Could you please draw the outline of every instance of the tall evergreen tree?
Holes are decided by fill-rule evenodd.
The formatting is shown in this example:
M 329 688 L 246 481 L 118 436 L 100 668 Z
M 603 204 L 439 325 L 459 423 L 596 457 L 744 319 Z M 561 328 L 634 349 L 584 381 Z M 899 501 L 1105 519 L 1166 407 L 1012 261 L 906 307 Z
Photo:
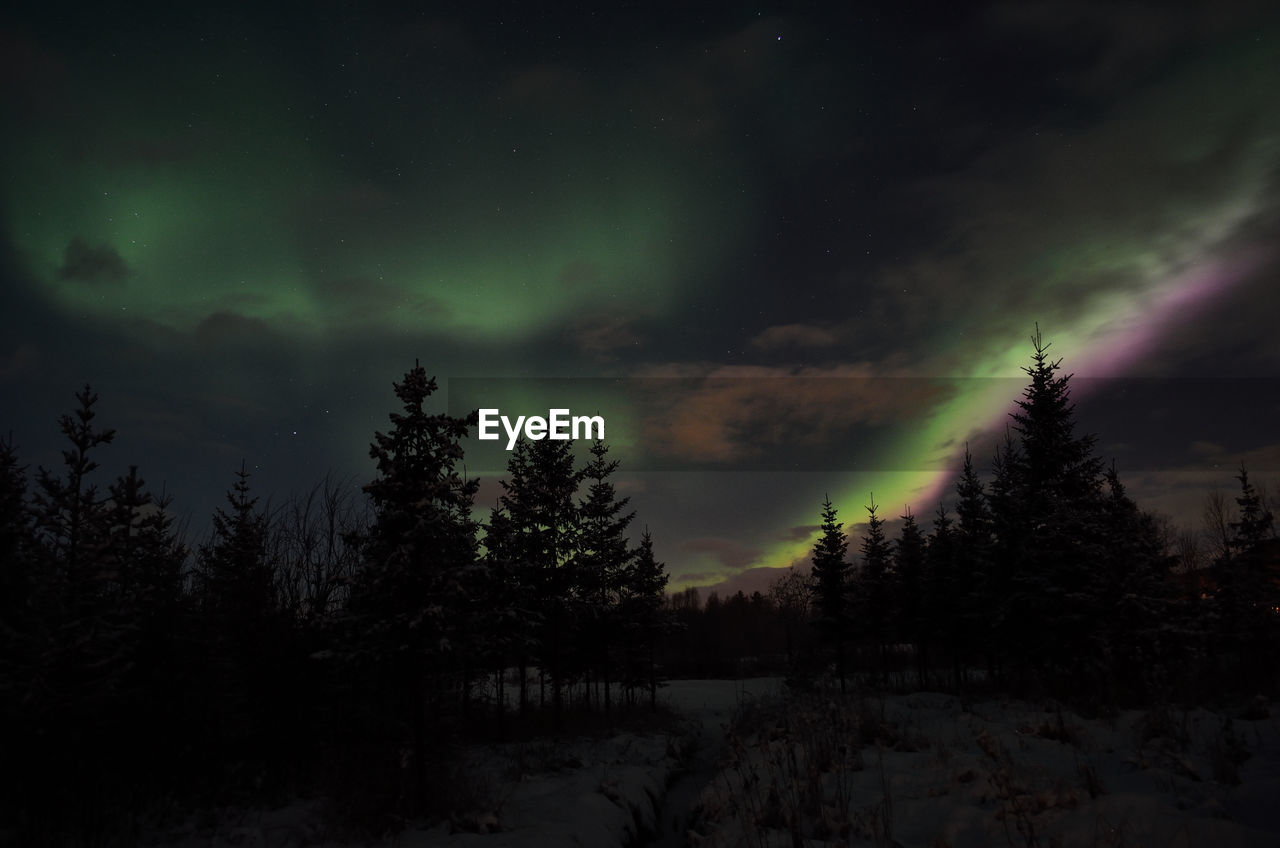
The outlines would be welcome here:
M 821 535 L 815 544 L 812 555 L 811 588 L 815 613 L 813 624 L 822 643 L 834 656 L 836 671 L 842 692 L 846 691 L 848 648 L 853 622 L 850 593 L 850 565 L 846 560 L 848 540 L 837 517 L 838 511 L 827 496 L 822 505 Z
M 477 524 L 470 513 L 479 480 L 467 479 L 458 467 L 464 455 L 461 443 L 476 418 L 427 413 L 426 402 L 438 387 L 417 362 L 393 388 L 403 411 L 390 413 L 391 430 L 375 433 L 369 456 L 376 461 L 377 477 L 364 487 L 375 510 L 370 528 L 359 541 L 363 560 L 350 596 L 350 611 L 357 630 L 357 644 L 376 672 L 374 688 L 382 691 L 396 710 L 391 717 L 412 740 L 412 786 L 407 793 L 411 809 L 419 809 L 427 802 L 431 731 L 443 733 L 440 711 L 449 700 L 445 693 L 457 692 L 480 650 L 472 642 L 482 575 L 478 561 Z
M 40 467 L 34 496 L 41 572 L 36 579 L 37 602 L 46 632 L 44 654 L 40 661 L 46 676 L 44 690 L 55 700 L 44 707 L 53 716 L 62 710 L 108 716 L 117 696 L 128 663 L 127 644 L 128 621 L 117 603 L 118 575 L 107 557 L 109 516 L 108 502 L 91 478 L 99 463 L 91 457 L 96 448 L 112 443 L 115 430 L 96 428 L 94 408 L 99 398 L 87 384 L 75 397 L 80 404 L 74 413 L 59 416 L 59 428 L 72 446 L 63 450 L 64 471 L 62 477 Z
M 280 756 L 283 740 L 278 734 L 283 636 L 272 563 L 268 558 L 269 517 L 251 493 L 249 473 L 242 462 L 224 505 L 215 509 L 210 537 L 196 549 L 193 595 L 204 664 L 199 677 L 199 720 L 204 729 L 205 754 L 215 762 L 257 765 Z
M 604 710 L 611 707 L 611 675 L 612 653 L 615 648 L 613 634 L 620 631 L 618 611 L 628 569 L 635 554 L 630 548 L 626 531 L 634 517 L 634 511 L 624 512 L 630 499 L 618 497 L 611 479 L 618 466 L 617 460 L 607 460 L 608 447 L 598 438 L 591 447 L 592 459 L 582 471 L 588 489 L 578 506 L 579 533 L 573 567 L 576 579 L 577 621 L 589 677 L 604 683 Z
M 528 575 L 520 568 L 521 556 L 517 534 L 509 515 L 497 504 L 491 509 L 489 521 L 485 524 L 482 559 L 487 577 L 482 592 L 483 604 L 488 613 L 480 623 L 486 648 L 484 654 L 494 671 L 497 682 L 496 702 L 500 721 L 505 710 L 506 699 L 505 686 L 507 669 L 536 653 L 537 614 L 530 600 L 530 587 L 520 581 Z M 519 696 L 523 704 L 525 688 L 523 676 Z
M 1022 585 L 1029 611 L 1040 624 L 1026 637 L 1038 636 L 1036 665 L 1047 665 L 1052 671 L 1078 674 L 1097 658 L 1090 633 L 1097 616 L 1099 580 L 1102 462 L 1094 453 L 1095 437 L 1075 434 L 1074 405 L 1070 398 L 1069 375 L 1060 375 L 1061 360 L 1049 360 L 1048 347 L 1037 328 L 1031 365 L 1024 369 L 1031 381 L 1012 418 L 1021 443 L 1022 475 L 1016 486 L 1026 507 L 1030 544 L 1018 551 L 1021 561 L 1013 579 Z
M 965 662 L 974 658 L 977 651 L 986 652 L 989 665 L 998 651 L 996 623 L 1003 604 L 1003 597 L 1008 591 L 1007 572 L 996 568 L 994 540 L 995 530 L 991 508 L 985 488 L 974 466 L 972 454 L 966 445 L 964 463 L 957 484 L 957 519 L 955 539 L 955 593 L 953 601 L 961 638 L 952 643 Z
M 1242 464 L 1237 479 L 1240 484 L 1240 493 L 1235 499 L 1238 508 L 1236 519 L 1228 522 L 1230 535 L 1226 553 L 1217 564 L 1218 582 L 1215 603 L 1220 642 L 1219 648 L 1239 657 L 1239 676 L 1242 681 L 1273 675 L 1278 665 L 1274 657 L 1280 646 L 1280 624 L 1274 610 L 1280 608 L 1280 594 L 1267 555 L 1267 543 L 1271 541 L 1274 520 Z
M 277 601 L 271 564 L 267 560 L 267 541 L 269 520 L 265 511 L 258 509 L 258 498 L 251 495 L 250 475 L 243 462 L 231 490 L 226 493 L 226 507 L 217 507 L 212 519 L 213 531 L 211 537 L 198 549 L 195 582 L 196 597 L 204 613 L 225 624 L 227 634 L 244 634 L 250 639 L 261 634 L 246 634 L 246 629 L 255 630 L 276 613 Z
M 967 585 L 960 570 L 959 549 L 959 531 L 944 506 L 940 503 L 926 546 L 926 573 L 923 609 L 926 625 L 923 629 L 925 635 L 951 659 L 954 690 L 959 691 L 963 684 L 965 663 L 968 658 L 968 646 L 972 644 L 964 619 Z
M 27 716 L 23 708 L 38 670 L 42 624 L 37 605 L 35 547 L 31 513 L 28 507 L 25 470 L 19 463 L 11 438 L 0 439 L 0 741 L 12 735 L 15 740 L 25 734 Z M 0 788 L 7 786 L 7 781 L 0 781 Z M 11 773 L 19 770 L 11 765 Z
M 890 625 L 893 617 L 892 564 L 892 549 L 885 533 L 883 520 L 877 514 L 878 507 L 872 494 L 871 503 L 866 506 L 868 514 L 868 525 L 860 546 L 862 561 L 855 583 L 858 593 L 858 616 L 862 631 L 879 653 L 882 679 L 887 685 L 889 674 L 889 653 Z
M 665 590 L 668 580 L 665 564 L 655 558 L 650 530 L 646 527 L 623 579 L 622 619 L 628 631 L 627 645 L 629 658 L 629 684 L 633 686 L 638 683 L 648 688 L 650 709 L 656 709 L 656 695 L 660 682 L 656 661 L 656 651 L 661 638 L 670 629 L 665 607 Z
M 1098 573 L 1101 582 L 1095 594 L 1095 650 L 1109 667 L 1117 694 L 1146 698 L 1152 685 L 1164 690 L 1170 681 L 1154 678 L 1166 674 L 1177 652 L 1189 647 L 1179 630 L 1171 601 L 1169 575 L 1171 558 L 1163 549 L 1153 516 L 1142 512 L 1126 492 L 1113 463 L 1105 475 L 1106 492 L 1102 518 L 1103 542 Z
M 585 471 L 576 468 L 569 441 L 522 440 L 517 443 L 508 462 L 508 477 L 501 481 L 504 491 L 499 503 L 510 518 L 519 583 L 527 588 L 538 621 L 537 656 L 521 659 L 522 679 L 529 659 L 536 659 L 541 680 L 550 675 L 553 703 L 559 711 L 572 650 L 571 640 L 573 622 L 570 598 L 574 583 L 573 559 L 578 545 L 579 519 L 575 497 Z M 540 701 L 545 703 L 545 687 L 540 687 Z M 528 705 L 522 692 L 521 709 Z
M 918 684 L 923 687 L 926 681 L 927 659 L 927 643 L 924 633 L 925 620 L 923 598 L 925 591 L 926 550 L 924 537 L 909 507 L 902 519 L 900 534 L 893 548 L 893 579 L 897 632 L 902 641 L 913 646 L 916 664 Z

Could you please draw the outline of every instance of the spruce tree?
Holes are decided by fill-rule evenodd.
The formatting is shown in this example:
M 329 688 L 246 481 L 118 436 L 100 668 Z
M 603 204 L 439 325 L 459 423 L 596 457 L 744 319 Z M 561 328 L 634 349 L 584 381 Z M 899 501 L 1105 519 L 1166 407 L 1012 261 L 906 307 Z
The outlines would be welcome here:
M 195 577 L 196 597 L 203 613 L 218 624 L 228 639 L 255 638 L 258 634 L 245 633 L 260 628 L 275 612 L 277 607 L 272 568 L 267 559 L 268 515 L 257 508 L 259 498 L 251 495 L 250 475 L 243 462 L 232 487 L 226 494 L 226 506 L 217 508 L 212 518 L 213 534 L 198 550 Z
M 635 553 L 629 547 L 627 529 L 634 517 L 635 512 L 624 512 L 630 498 L 618 498 L 611 477 L 618 467 L 618 461 L 607 459 L 608 447 L 598 438 L 591 447 L 592 459 L 582 471 L 588 489 L 578 505 L 579 532 L 573 567 L 577 605 L 576 617 L 588 675 L 604 684 L 604 707 L 607 713 L 611 705 L 611 673 L 614 634 L 622 630 L 618 612 L 627 572 Z
M 503 715 L 507 698 L 505 691 L 506 674 L 511 665 L 535 653 L 536 621 L 533 606 L 529 602 L 529 587 L 522 584 L 516 535 L 509 515 L 499 506 L 495 504 L 484 527 L 483 553 L 481 557 L 486 577 L 481 595 L 483 607 L 489 612 L 480 622 L 485 648 L 483 657 L 494 672 L 497 682 L 496 702 L 500 721 Z M 518 694 L 522 701 L 525 690 L 523 680 Z
M 871 503 L 866 506 L 868 514 L 868 525 L 860 546 L 863 561 L 855 583 L 858 593 L 858 616 L 862 631 L 879 653 L 882 679 L 887 685 L 889 674 L 889 653 L 890 625 L 894 616 L 891 566 L 892 562 L 892 549 L 884 531 L 884 523 L 877 513 L 878 508 L 872 494 Z
M 1102 520 L 1103 542 L 1098 573 L 1100 581 L 1095 597 L 1095 650 L 1110 668 L 1116 693 L 1145 699 L 1153 686 L 1164 692 L 1169 683 L 1167 676 L 1176 653 L 1189 646 L 1178 628 L 1171 598 L 1169 576 L 1171 557 L 1164 552 L 1153 516 L 1142 512 L 1126 492 L 1113 463 L 1104 476 L 1106 489 Z
M 250 491 L 249 474 L 242 462 L 224 505 L 215 509 L 210 537 L 198 547 L 193 578 L 193 598 L 204 665 L 198 679 L 200 717 L 207 756 L 223 764 L 259 763 L 274 756 L 281 741 L 274 732 L 277 686 L 280 681 L 281 624 L 272 564 L 268 558 L 269 518 Z
M 1030 380 L 1014 413 L 1004 449 L 998 454 L 991 500 L 996 539 L 995 585 L 1008 585 L 1003 614 L 997 616 L 995 644 L 1001 645 L 1025 680 L 1028 673 L 1049 684 L 1079 687 L 1085 679 L 1097 690 L 1109 660 L 1095 633 L 1105 601 L 1101 588 L 1105 582 L 1105 525 L 1102 462 L 1094 453 L 1094 436 L 1076 434 L 1075 410 L 1070 395 L 1070 375 L 1060 375 L 1061 361 L 1049 359 L 1048 348 L 1038 329 L 1032 337 L 1032 364 L 1024 369 Z
M 815 544 L 812 555 L 811 584 L 814 612 L 813 625 L 822 643 L 834 656 L 836 672 L 842 692 L 846 691 L 847 655 L 853 620 L 850 605 L 850 565 L 846 560 L 848 540 L 837 517 L 838 511 L 827 496 L 822 505 L 821 535 Z
M 0 439 L 0 741 L 12 735 L 16 741 L 25 734 L 27 716 L 23 706 L 27 702 L 37 673 L 43 626 L 37 604 L 37 574 L 32 516 L 27 501 L 25 470 L 19 463 L 11 438 Z M 0 781 L 0 786 L 6 786 L 8 781 Z M 16 764 L 9 770 L 17 772 Z
M 954 689 L 959 691 L 963 683 L 965 662 L 968 656 L 967 647 L 972 644 L 964 617 L 967 592 L 969 588 L 961 574 L 959 556 L 959 531 L 944 506 L 940 504 L 926 545 L 926 575 L 922 610 L 927 625 L 923 628 L 924 635 L 945 652 L 951 659 Z
M 427 800 L 430 746 L 427 734 L 447 732 L 440 713 L 453 695 L 466 688 L 467 676 L 483 650 L 474 644 L 482 575 L 478 561 L 478 526 L 470 513 L 479 480 L 467 479 L 458 467 L 464 457 L 461 443 L 475 419 L 428 413 L 425 403 L 438 387 L 417 362 L 393 388 L 402 410 L 390 413 L 391 429 L 375 433 L 369 456 L 376 461 L 377 477 L 363 487 L 373 506 L 372 526 L 358 539 L 363 559 L 352 590 L 349 607 L 356 630 L 356 644 L 374 673 L 374 689 L 384 692 L 393 723 L 412 740 L 410 807 L 418 810 Z
M 959 637 L 953 647 L 962 658 L 961 665 L 974 658 L 977 651 L 986 651 L 989 664 L 999 649 L 995 624 L 1008 588 L 1004 573 L 996 570 L 993 516 L 985 488 L 975 469 L 971 452 L 966 445 L 962 474 L 956 484 L 957 496 L 956 510 L 954 594 L 952 598 L 952 606 Z
M 646 527 L 624 576 L 623 585 L 623 622 L 628 631 L 628 647 L 631 684 L 641 683 L 648 690 L 650 709 L 656 709 L 656 692 L 661 683 L 656 662 L 656 652 L 661 638 L 670 629 L 665 604 L 665 590 L 668 580 L 665 564 L 655 558 L 650 530 Z
M 75 397 L 80 404 L 74 413 L 59 416 L 59 428 L 72 446 L 63 450 L 64 471 L 61 477 L 42 467 L 38 470 L 34 497 L 40 574 L 36 578 L 37 603 L 47 636 L 40 661 L 46 674 L 45 691 L 53 700 L 43 706 L 50 718 L 62 711 L 89 716 L 98 721 L 110 717 L 129 662 L 127 635 L 130 623 L 116 602 L 119 586 L 116 572 L 108 556 L 109 503 L 91 479 L 99 464 L 91 457 L 96 448 L 112 443 L 115 430 L 96 428 L 94 408 L 98 397 L 87 384 Z
M 573 608 L 570 601 L 575 581 L 573 563 L 579 530 L 578 507 L 574 499 L 585 471 L 576 468 L 569 441 L 521 440 L 517 443 L 508 462 L 507 477 L 501 481 L 504 491 L 499 503 L 510 518 L 513 550 L 520 584 L 528 588 L 529 600 L 538 621 L 535 656 L 521 658 L 522 677 L 530 659 L 536 660 L 540 675 L 540 703 L 545 703 L 545 676 L 550 675 L 553 704 L 559 712 L 572 652 Z M 527 705 L 522 695 L 522 710 Z
M 925 686 L 927 664 L 923 597 L 925 590 L 925 539 L 909 508 L 902 517 L 903 523 L 893 549 L 893 583 L 895 599 L 893 606 L 896 612 L 896 631 L 902 641 L 913 646 L 917 671 L 917 679 L 920 686 Z
M 1239 679 L 1245 685 L 1251 685 L 1250 680 L 1273 675 L 1277 665 L 1275 654 L 1280 645 L 1280 617 L 1274 611 L 1280 608 L 1280 596 L 1275 577 L 1268 571 L 1268 549 L 1275 520 L 1249 478 L 1243 463 L 1236 478 L 1240 485 L 1240 493 L 1235 500 L 1238 508 L 1236 519 L 1227 523 L 1230 533 L 1228 553 L 1218 565 L 1219 585 L 1215 603 L 1223 647 L 1239 656 Z

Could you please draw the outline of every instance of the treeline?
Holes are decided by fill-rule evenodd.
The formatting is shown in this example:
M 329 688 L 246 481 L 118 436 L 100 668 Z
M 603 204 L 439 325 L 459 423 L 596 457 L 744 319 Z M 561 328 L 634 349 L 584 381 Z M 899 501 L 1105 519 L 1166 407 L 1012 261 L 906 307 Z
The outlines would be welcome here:
M 803 664 L 812 661 L 814 638 L 810 622 L 810 592 L 807 574 L 790 567 L 772 581 L 767 592 L 754 591 L 749 595 L 742 591 L 722 597 L 714 588 L 704 593 L 693 586 L 668 597 L 672 625 L 663 641 L 659 655 L 662 668 L 668 678 L 742 678 L 756 676 L 781 676 L 793 673 Z
M 608 711 L 620 702 L 653 704 L 659 682 L 654 656 L 667 620 L 663 594 L 667 578 L 647 530 L 631 545 L 633 515 L 610 481 L 617 467 L 600 441 L 580 468 L 566 442 L 521 442 L 513 453 L 499 501 L 483 522 L 473 502 L 479 483 L 461 473 L 462 442 L 475 420 L 428 413 L 424 405 L 437 386 L 417 364 L 394 389 L 401 405 L 370 447 L 377 475 L 361 492 L 330 480 L 269 510 L 254 494 L 243 466 L 214 517 L 208 538 L 191 547 L 173 520 L 170 500 L 150 489 L 135 468 L 102 488 L 96 458 L 115 433 L 98 425 L 90 387 L 77 394 L 78 408 L 58 420 L 67 443 L 61 468 L 27 472 L 10 441 L 0 443 L 0 741 L 5 767 L 0 793 L 0 841 L 27 844 L 134 844 L 151 816 L 215 804 L 279 802 L 300 793 L 328 794 L 335 818 L 367 831 L 391 829 L 406 818 L 448 809 L 461 782 L 451 752 L 466 737 L 501 734 L 509 722 L 557 724 L 570 710 Z
M 1176 697 L 1197 699 L 1229 693 L 1274 693 L 1280 666 L 1280 551 L 1270 510 L 1241 467 L 1236 520 L 1219 519 L 1220 547 L 1209 569 L 1182 572 L 1158 521 L 1130 499 L 1116 471 L 1096 455 L 1094 437 L 1077 434 L 1068 381 L 1037 332 L 1027 385 L 985 482 L 967 453 L 956 487 L 953 512 L 940 505 L 926 530 L 908 510 L 896 539 L 889 539 L 874 499 L 868 506 L 867 528 L 858 541 L 856 563 L 848 554 L 850 541 L 829 498 L 822 506 L 821 535 L 812 553 L 813 626 L 824 662 L 843 689 L 854 674 L 885 684 L 911 676 L 913 685 L 1043 692 L 1101 705 Z
M 1204 531 L 1174 534 L 1164 520 L 1142 511 L 1127 493 L 1118 473 L 1096 455 L 1094 437 L 1077 434 L 1067 377 L 1037 334 L 1026 387 L 985 480 L 967 452 L 953 492 L 925 521 L 908 511 L 892 534 L 872 498 L 863 533 L 851 540 L 829 498 L 820 507 L 821 532 L 807 569 L 797 566 L 780 573 L 766 591 L 728 595 L 690 587 L 668 598 L 674 627 L 663 642 L 659 658 L 669 677 L 739 677 L 785 673 L 794 686 L 860 685 L 1057 695 L 1086 708 L 1172 699 L 1199 701 L 1276 692 L 1280 679 L 1280 540 L 1265 498 L 1241 467 L 1233 509 L 1219 492 L 1207 497 Z

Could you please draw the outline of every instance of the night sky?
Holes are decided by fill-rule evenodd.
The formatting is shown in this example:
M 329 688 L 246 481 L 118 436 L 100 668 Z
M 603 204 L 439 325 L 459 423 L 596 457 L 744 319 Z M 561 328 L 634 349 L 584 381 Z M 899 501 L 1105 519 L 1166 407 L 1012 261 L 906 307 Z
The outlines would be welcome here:
M 390 386 L 418 359 L 441 382 L 440 409 L 482 404 L 533 415 L 570 396 L 575 413 L 603 414 L 625 469 L 619 479 L 679 586 L 694 584 L 750 585 L 753 569 L 807 559 L 824 494 L 854 523 L 873 494 L 884 515 L 933 515 L 968 442 L 985 465 L 1018 393 L 1036 322 L 1076 380 L 1079 417 L 1142 505 L 1192 527 L 1209 489 L 1232 490 L 1240 461 L 1275 491 L 1280 471 L 1280 19 L 1274 3 L 1013 3 L 809 10 L 745 4 L 497 5 L 460 11 L 438 4 L 305 4 L 260 8 L 26 8 L 0 18 L 0 424 L 32 467 L 59 465 L 56 419 L 86 380 L 100 393 L 99 421 L 120 431 L 98 458 L 112 477 L 134 462 L 199 533 L 243 458 L 261 495 L 280 499 L 332 473 L 369 480 L 368 444 L 396 403 Z M 499 492 L 500 452 L 468 453 L 484 514 Z

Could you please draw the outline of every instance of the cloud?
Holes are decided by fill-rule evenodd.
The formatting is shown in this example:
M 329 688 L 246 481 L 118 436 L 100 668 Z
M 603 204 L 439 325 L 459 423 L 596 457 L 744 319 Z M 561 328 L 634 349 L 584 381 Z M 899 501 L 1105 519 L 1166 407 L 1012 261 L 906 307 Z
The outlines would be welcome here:
M 90 284 L 103 283 L 115 284 L 123 281 L 129 276 L 129 268 L 126 262 L 114 248 L 106 244 L 92 245 L 78 236 L 71 239 L 64 250 L 62 265 L 57 270 L 58 279 Z
M 702 537 L 686 540 L 679 545 L 680 551 L 708 556 L 718 562 L 728 570 L 736 572 L 758 561 L 761 555 L 761 550 L 743 544 L 735 540 L 721 537 Z
M 758 591 L 767 596 L 771 584 L 788 572 L 785 567 L 758 566 L 716 580 L 713 575 L 692 575 L 682 580 L 683 585 L 696 586 L 703 601 L 713 592 L 723 601 L 740 591 L 749 596 Z M 808 575 L 808 566 L 804 565 L 799 570 L 803 577 Z
M 1146 305 L 1166 294 L 1168 286 L 1215 261 L 1229 261 L 1250 246 L 1267 251 L 1275 240 L 1258 233 L 1242 246 L 1240 235 L 1257 232 L 1257 220 L 1274 213 L 1280 152 L 1275 143 L 1280 123 L 1262 104 L 1275 99 L 1277 86 L 1259 47 L 1249 42 L 1227 59 L 1192 53 L 1160 80 L 1135 77 L 1121 95 L 1091 106 L 1072 121 L 1045 116 L 1011 128 L 963 167 L 904 184 L 900 200 L 936 225 L 939 233 L 926 248 L 867 275 L 854 265 L 843 274 L 858 293 L 857 308 L 868 326 L 880 328 L 903 345 L 928 338 L 954 374 L 1007 348 L 1009 340 L 1023 338 L 1031 321 L 1038 319 L 1050 338 L 1071 329 L 1083 343 L 1132 332 Z M 873 291 L 853 284 L 870 278 Z M 955 345 L 936 344 L 951 337 Z
M 0 382 L 9 382 L 33 373 L 37 370 L 40 360 L 40 353 L 33 345 L 22 343 L 10 352 L 0 354 Z
M 628 316 L 598 314 L 593 316 L 585 317 L 576 322 L 572 334 L 575 343 L 582 352 L 603 358 L 607 358 L 612 354 L 623 349 L 639 347 L 644 337 L 633 327 L 633 319 Z
M 448 324 L 455 313 L 442 299 L 390 282 L 364 276 L 333 280 L 317 279 L 311 283 L 310 290 L 320 303 L 327 319 L 337 326 L 362 325 L 385 323 L 390 316 L 401 315 L 412 316 L 430 321 L 433 327 Z
M 814 537 L 821 530 L 821 525 L 814 524 L 812 525 L 799 525 L 788 528 L 780 533 L 777 538 L 781 541 L 791 542 L 808 540 Z
M 206 316 L 196 327 L 193 334 L 197 343 L 202 345 L 219 346 L 231 344 L 262 343 L 276 339 L 277 335 L 266 321 L 234 312 L 219 311 Z
M 793 368 L 754 366 L 715 367 L 699 377 L 690 377 L 691 366 L 650 369 L 649 374 L 669 374 L 677 378 L 648 381 L 650 395 L 641 406 L 640 432 L 644 451 L 653 456 L 697 462 L 728 464 L 796 447 L 823 448 L 847 439 L 858 426 L 881 426 L 918 421 L 936 404 L 946 399 L 954 388 L 944 382 L 903 376 L 860 363 L 816 368 Z
M 794 323 L 769 327 L 751 339 L 750 344 L 759 349 L 769 351 L 785 348 L 817 348 L 828 347 L 840 343 L 839 335 L 832 329 L 811 324 Z

